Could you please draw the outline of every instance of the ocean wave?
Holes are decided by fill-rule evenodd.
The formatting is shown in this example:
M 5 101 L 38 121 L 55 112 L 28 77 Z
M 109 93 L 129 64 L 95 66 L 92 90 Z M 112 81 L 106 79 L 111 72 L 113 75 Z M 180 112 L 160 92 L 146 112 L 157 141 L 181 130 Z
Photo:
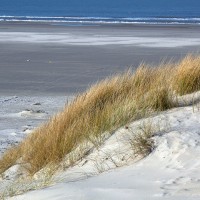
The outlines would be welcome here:
M 35 22 L 64 23 L 77 23 L 106 24 L 136 24 L 140 23 L 151 24 L 199 24 L 200 22 L 200 17 L 186 18 L 182 18 L 174 17 L 176 18 L 162 17 L 154 17 L 146 18 L 148 17 L 134 18 L 116 18 L 96 17 L 81 17 L 61 16 L 52 16 L 54 17 L 48 16 L 8 16 L 2 15 L 4 16 L 0 16 L 0 21 L 4 21 L 23 22 Z

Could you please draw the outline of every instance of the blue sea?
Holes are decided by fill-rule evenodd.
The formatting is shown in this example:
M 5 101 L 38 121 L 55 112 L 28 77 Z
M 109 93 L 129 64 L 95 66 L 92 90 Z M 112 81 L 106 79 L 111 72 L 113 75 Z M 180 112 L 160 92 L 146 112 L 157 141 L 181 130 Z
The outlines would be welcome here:
M 0 0 L 0 21 L 12 21 L 41 22 L 53 22 L 76 23 L 82 24 L 87 23 L 100 24 L 98 23 L 107 24 L 117 23 L 126 24 L 142 23 L 153 24 L 200 24 L 200 0 Z

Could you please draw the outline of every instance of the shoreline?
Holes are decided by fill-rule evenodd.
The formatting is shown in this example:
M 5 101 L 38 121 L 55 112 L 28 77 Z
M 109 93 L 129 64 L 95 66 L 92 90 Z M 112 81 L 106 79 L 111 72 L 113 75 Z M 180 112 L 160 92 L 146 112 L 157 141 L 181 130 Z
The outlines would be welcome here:
M 173 28 L 177 29 L 182 28 L 188 28 L 200 29 L 200 24 L 191 23 L 185 24 L 178 23 L 176 24 L 168 24 L 162 23 L 158 24 L 144 23 L 126 24 L 120 23 L 112 23 L 108 24 L 100 23 L 91 23 L 67 22 L 52 22 L 48 21 L 44 22 L 37 21 L 39 22 L 27 21 L 0 21 L 0 27 L 3 26 L 11 27 L 16 26 L 18 27 L 23 26 L 21 27 L 25 26 L 30 27 L 28 26 L 33 26 L 37 28 L 57 27 L 57 28 L 64 29 L 68 27 L 72 28 L 73 27 L 83 28 L 86 27 L 113 28 L 129 28 L 127 29 L 134 28 L 145 28 L 143 29 L 150 28 Z M 1 32 L 1 28 L 0 30 Z

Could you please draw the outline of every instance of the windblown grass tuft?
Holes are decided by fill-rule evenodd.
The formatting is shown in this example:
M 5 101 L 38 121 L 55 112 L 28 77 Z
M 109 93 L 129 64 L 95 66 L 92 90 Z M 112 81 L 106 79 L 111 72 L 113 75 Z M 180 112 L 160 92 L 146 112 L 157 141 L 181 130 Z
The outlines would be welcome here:
M 178 64 L 175 71 L 175 74 L 173 82 L 173 87 L 176 92 L 181 95 L 183 95 L 195 92 L 196 91 L 200 90 L 200 57 L 195 57 L 191 55 L 189 55 L 186 57 L 179 63 Z
M 132 132 L 133 132 L 133 136 L 130 140 L 130 144 L 134 152 L 134 155 L 137 156 L 144 157 L 148 155 L 153 151 L 154 147 L 154 142 L 152 138 L 155 131 L 153 125 L 149 122 L 144 124 L 143 124 L 139 127 L 139 131 L 138 133 L 134 133 L 133 129 Z

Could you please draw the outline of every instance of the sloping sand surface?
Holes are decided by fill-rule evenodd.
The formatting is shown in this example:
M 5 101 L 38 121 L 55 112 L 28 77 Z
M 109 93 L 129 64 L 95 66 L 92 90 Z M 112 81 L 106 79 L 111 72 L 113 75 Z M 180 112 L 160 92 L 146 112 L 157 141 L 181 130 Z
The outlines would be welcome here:
M 29 199 L 32 200 L 42 200 L 46 199 L 55 200 L 60 200 L 71 199 L 76 200 L 80 199 L 87 200 L 103 200 L 121 199 L 132 200 L 133 198 L 143 200 L 150 199 L 154 199 L 187 200 L 200 199 L 200 191 L 199 189 L 200 183 L 200 119 L 199 104 L 196 105 L 176 108 L 168 111 L 163 112 L 155 116 L 137 121 L 130 124 L 129 129 L 122 128 L 118 130 L 97 150 L 95 150 L 78 164 L 67 171 L 59 172 L 56 177 L 58 183 L 48 188 L 27 193 L 21 196 L 17 196 L 10 199 L 17 200 Z M 133 153 L 129 143 L 131 136 L 139 131 L 141 126 L 146 124 L 151 124 L 154 128 L 154 134 L 153 139 L 155 142 L 155 149 L 150 155 L 143 159 L 139 160 L 133 156 Z

